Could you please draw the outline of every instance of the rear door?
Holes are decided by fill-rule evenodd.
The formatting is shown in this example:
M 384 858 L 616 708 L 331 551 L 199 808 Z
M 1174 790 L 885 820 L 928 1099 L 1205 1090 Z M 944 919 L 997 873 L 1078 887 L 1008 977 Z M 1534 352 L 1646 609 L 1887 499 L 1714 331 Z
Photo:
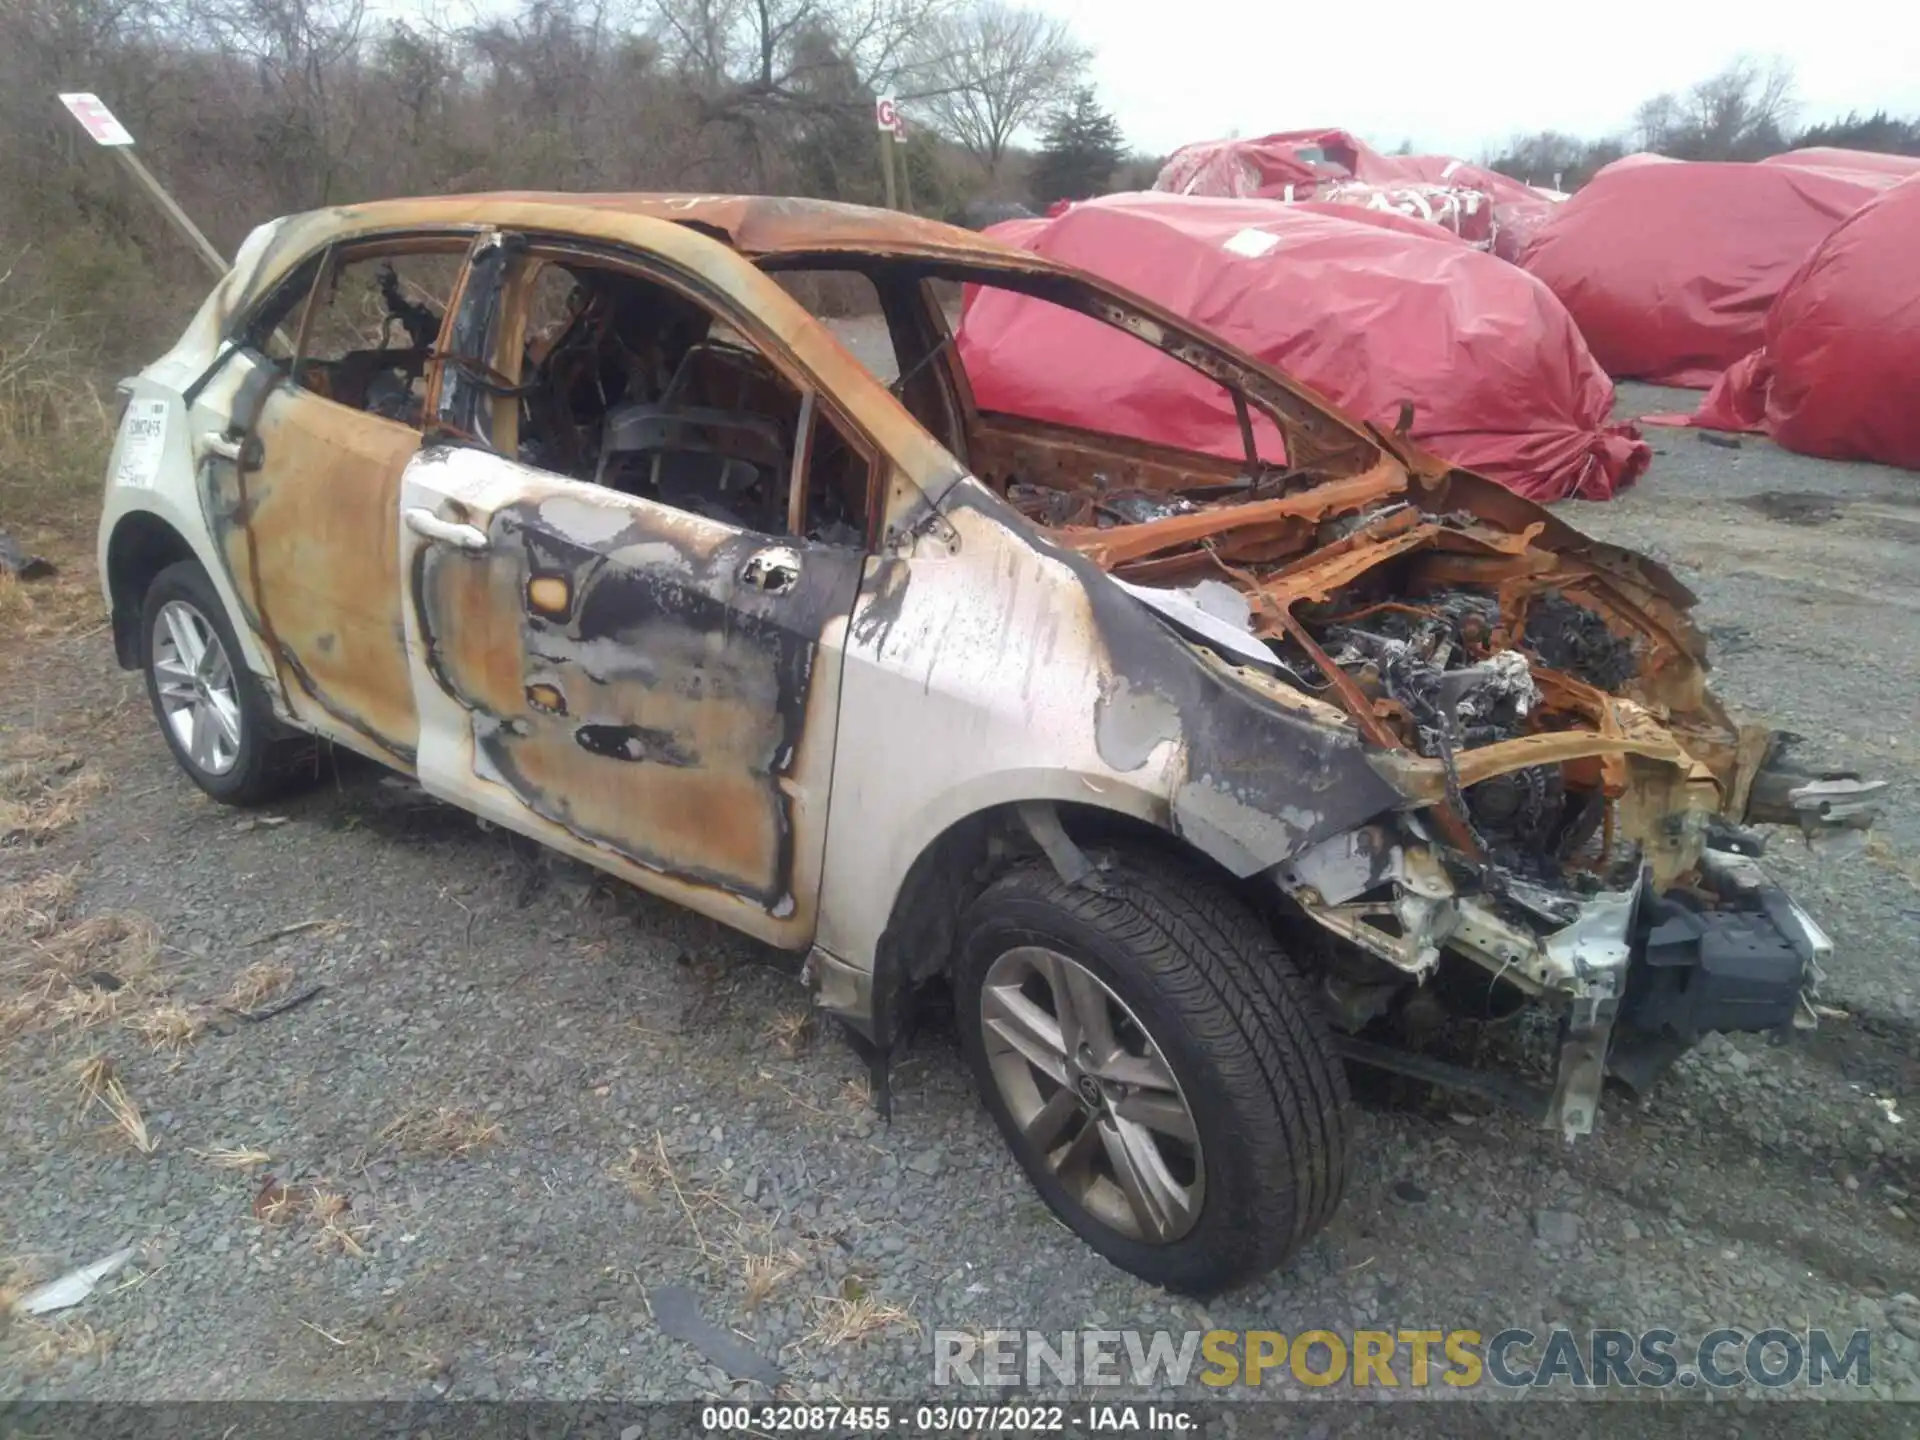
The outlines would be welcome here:
M 845 629 L 865 558 L 859 534 L 808 535 L 807 496 L 826 421 L 815 396 L 771 350 L 738 329 L 714 352 L 754 375 L 754 384 L 683 400 L 641 390 L 655 355 L 644 285 L 626 277 L 618 304 L 595 308 L 609 323 L 594 365 L 563 344 L 552 366 L 534 362 L 554 337 L 528 334 L 543 291 L 584 288 L 536 244 L 502 282 L 506 305 L 497 315 L 498 388 L 568 375 L 562 420 L 551 395 L 531 394 L 486 444 L 430 448 L 406 470 L 400 499 L 409 638 L 420 727 L 419 776 L 430 791 L 773 943 L 799 948 L 813 939 Z M 733 493 L 661 482 L 679 463 L 668 450 L 598 453 L 616 431 L 641 446 L 704 427 L 779 444 L 747 498 L 744 470 Z M 833 450 L 865 503 L 873 462 L 842 439 Z M 564 451 L 573 474 L 559 474 L 495 452 L 511 438 L 516 451 L 547 460 Z M 631 386 L 614 424 L 594 412 L 611 386 Z M 757 410 L 726 408 L 748 388 L 767 395 L 786 387 Z M 465 299 L 471 315 L 491 303 L 476 285 Z
M 302 272 L 312 288 L 279 322 L 280 343 L 298 347 L 290 362 L 250 351 L 235 357 L 198 400 L 194 414 L 205 512 L 250 623 L 272 659 L 286 709 L 302 724 L 393 764 L 412 766 L 419 738 L 401 606 L 404 593 L 397 530 L 401 471 L 420 448 L 435 350 L 471 237 L 408 235 L 335 246 Z

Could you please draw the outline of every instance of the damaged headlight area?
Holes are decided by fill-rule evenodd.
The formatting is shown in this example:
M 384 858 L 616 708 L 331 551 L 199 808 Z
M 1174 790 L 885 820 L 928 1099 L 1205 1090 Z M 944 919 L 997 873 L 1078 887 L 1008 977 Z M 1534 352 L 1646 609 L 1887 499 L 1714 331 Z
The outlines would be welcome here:
M 1869 823 L 1880 786 L 1848 773 L 1810 774 L 1786 763 L 1781 735 L 1732 720 L 1707 687 L 1704 648 L 1687 615 L 1694 598 L 1657 565 L 1596 544 L 1460 472 L 1412 474 L 1388 458 L 1363 474 L 1301 487 L 1270 475 L 1237 503 L 1212 496 L 1119 497 L 1101 490 L 1023 507 L 1188 638 L 1240 670 L 1342 712 L 1404 804 L 1276 860 L 1268 872 L 1294 910 L 1313 953 L 1302 957 L 1349 1059 L 1485 1093 L 1571 1135 L 1591 1131 L 1607 1076 L 1639 1089 L 1711 1031 L 1778 1031 L 1814 1019 L 1810 997 L 1833 947 L 1817 924 L 1759 871 L 1750 821 L 1785 819 L 1822 832 Z M 1435 1058 L 1412 1036 L 1408 1012 L 1501 1020 L 1533 1005 L 1559 1019 L 1551 1082 L 1535 1085 Z
M 1779 1031 L 1813 1021 L 1810 1000 L 1833 946 L 1821 928 L 1744 854 L 1709 846 L 1702 854 L 1699 885 L 1657 896 L 1643 868 L 1625 888 L 1577 895 L 1519 879 L 1490 889 L 1427 835 L 1418 817 L 1405 816 L 1367 826 L 1316 845 L 1275 870 L 1273 879 L 1295 905 L 1333 940 L 1315 956 L 1323 1005 L 1350 1058 L 1436 1083 L 1480 1091 L 1572 1136 L 1591 1131 L 1606 1076 L 1642 1091 L 1678 1056 L 1710 1031 Z M 1369 1041 L 1416 989 L 1465 1019 L 1503 1018 L 1527 1003 L 1548 1003 L 1563 1017 L 1553 1082 L 1533 1088 Z
M 1352 710 L 1364 706 L 1397 742 L 1439 770 L 1438 803 L 1322 843 L 1278 869 L 1276 879 L 1305 914 L 1336 939 L 1320 976 L 1332 1021 L 1354 1040 L 1354 1058 L 1406 1069 L 1404 1060 L 1364 1039 L 1415 984 L 1470 1014 L 1545 1002 L 1562 1018 L 1552 1085 L 1530 1088 L 1504 1079 L 1499 1094 L 1571 1136 L 1592 1129 L 1606 1076 L 1641 1090 L 1700 1037 L 1714 1031 L 1776 1031 L 1813 1016 L 1810 997 L 1833 947 L 1823 931 L 1754 864 L 1760 842 L 1726 818 L 1733 794 L 1753 781 L 1739 773 L 1742 738 L 1705 696 L 1694 718 L 1663 704 L 1657 719 L 1639 682 L 1646 648 L 1554 589 L 1533 593 L 1525 604 L 1469 589 L 1426 585 L 1413 596 L 1340 596 L 1304 609 L 1292 636 L 1303 666 L 1313 660 Z M 1669 753 L 1577 755 L 1583 736 L 1667 740 Z M 1730 757 L 1718 774 L 1694 758 L 1674 734 L 1679 728 Z M 1529 737 L 1558 743 L 1558 753 L 1538 764 L 1513 764 Z M 1434 983 L 1444 965 L 1471 967 L 1476 983 Z M 1459 1079 L 1409 1055 L 1429 1080 Z

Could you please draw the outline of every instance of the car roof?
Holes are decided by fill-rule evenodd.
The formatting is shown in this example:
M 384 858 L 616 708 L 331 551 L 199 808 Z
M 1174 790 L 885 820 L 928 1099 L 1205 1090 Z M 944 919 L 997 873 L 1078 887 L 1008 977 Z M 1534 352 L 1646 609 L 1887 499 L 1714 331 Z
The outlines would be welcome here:
M 596 215 L 621 214 L 679 223 L 702 232 L 755 259 L 818 254 L 853 253 L 977 262 L 1028 269 L 1059 270 L 1055 264 L 976 232 L 897 211 L 809 198 L 685 193 L 598 193 L 504 191 L 386 200 L 345 206 L 300 217 L 303 222 L 336 216 L 342 229 L 373 225 L 398 228 L 450 223 L 511 223 L 530 205 Z

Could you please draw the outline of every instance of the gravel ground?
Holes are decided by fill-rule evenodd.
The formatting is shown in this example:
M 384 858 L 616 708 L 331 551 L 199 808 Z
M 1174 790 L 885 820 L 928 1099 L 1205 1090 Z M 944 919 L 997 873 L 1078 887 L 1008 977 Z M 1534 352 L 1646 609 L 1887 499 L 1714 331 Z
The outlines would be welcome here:
M 52 1329 L 17 1321 L 0 1335 L 0 1398 L 697 1397 L 751 1393 L 657 1323 L 647 1292 L 671 1284 L 782 1369 L 795 1396 L 925 1397 L 933 1327 L 1324 1328 L 1618 1326 L 1872 1328 L 1875 1395 L 1920 1398 L 1920 1166 L 1916 1053 L 1920 854 L 1915 708 L 1920 692 L 1920 480 L 1899 471 L 1805 460 L 1751 439 L 1729 450 L 1668 430 L 1649 476 L 1619 502 L 1566 508 L 1576 526 L 1653 551 L 1699 591 L 1724 695 L 1901 787 L 1870 849 L 1818 852 L 1777 831 L 1769 861 L 1834 934 L 1840 951 L 1824 997 L 1844 1013 L 1789 1049 L 1745 1037 L 1703 1046 L 1640 1105 L 1613 1100 L 1598 1135 L 1574 1146 L 1472 1105 L 1362 1109 L 1347 1206 L 1288 1271 L 1204 1306 L 1152 1290 L 1100 1261 L 1047 1216 L 972 1098 L 950 1030 L 925 1032 L 897 1074 L 891 1124 L 867 1104 L 864 1067 L 835 1035 L 812 1031 L 789 963 L 705 922 L 491 830 L 366 765 L 346 764 L 313 794 L 252 818 L 213 805 L 175 773 L 133 680 L 114 670 L 105 635 L 42 645 L 19 658 L 0 703 L 10 740 L 53 733 L 106 788 L 67 829 L 0 851 L 0 886 L 72 869 L 78 916 L 149 916 L 162 942 L 155 992 L 207 1006 L 252 965 L 282 966 L 281 999 L 322 987 L 299 1007 L 256 1021 L 228 1014 L 176 1053 L 114 1026 L 17 1037 L 0 1072 L 0 1246 L 19 1275 L 49 1276 L 136 1243 L 140 1258 Z M 83 1096 L 75 1060 L 106 1051 L 154 1146 L 140 1155 Z M 1690 397 L 1629 386 L 1624 411 L 1676 408 Z M 315 1189 L 348 1202 L 327 1226 Z M 220 1150 L 268 1157 L 225 1169 Z

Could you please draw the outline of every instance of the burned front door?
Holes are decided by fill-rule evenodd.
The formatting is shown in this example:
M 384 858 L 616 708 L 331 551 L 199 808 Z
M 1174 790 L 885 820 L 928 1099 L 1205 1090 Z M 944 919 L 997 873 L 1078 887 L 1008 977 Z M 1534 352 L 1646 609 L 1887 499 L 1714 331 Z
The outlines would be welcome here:
M 401 503 L 410 592 L 408 621 L 422 731 L 419 773 L 429 790 L 776 944 L 802 946 L 812 939 L 837 710 L 842 638 L 861 572 L 859 550 L 752 531 L 679 509 L 524 467 L 476 448 L 428 450 L 407 469 Z

